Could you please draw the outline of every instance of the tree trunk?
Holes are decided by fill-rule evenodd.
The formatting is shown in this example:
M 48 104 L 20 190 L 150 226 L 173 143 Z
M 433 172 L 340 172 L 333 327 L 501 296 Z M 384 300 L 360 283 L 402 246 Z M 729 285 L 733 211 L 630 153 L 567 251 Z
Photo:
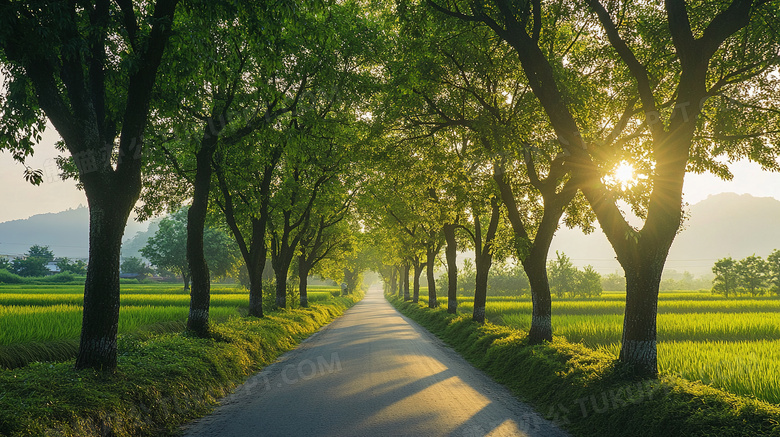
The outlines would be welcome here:
M 422 271 L 424 267 L 424 264 L 419 262 L 417 259 L 414 263 L 413 291 L 412 301 L 417 304 L 419 301 L 420 282 L 420 278 Z
M 395 295 L 397 291 L 397 281 L 398 271 L 396 266 L 392 266 L 391 268 L 391 272 L 389 280 L 389 291 L 390 295 Z
M 475 262 L 476 272 L 474 308 L 472 319 L 481 324 L 485 324 L 485 314 L 487 286 L 489 271 L 492 265 L 494 241 L 500 216 L 500 205 L 496 197 L 491 197 L 491 214 L 488 227 L 483 239 L 481 225 L 478 215 L 475 218 L 475 230 L 474 237 L 476 250 L 475 253 Z
M 409 286 L 409 277 L 410 267 L 409 263 L 405 263 L 403 267 L 403 279 L 402 277 L 403 285 L 403 290 L 404 296 L 403 298 L 405 302 L 411 300 Z
M 89 260 L 86 277 L 80 345 L 75 365 L 76 369 L 91 368 L 101 370 L 112 370 L 116 368 L 117 352 L 117 343 L 116 339 L 118 326 L 120 301 L 119 272 L 121 241 L 133 202 L 123 202 L 107 195 L 98 200 L 95 195 L 88 197 L 90 221 L 89 246 Z
M 248 315 L 250 316 L 262 318 L 264 316 L 263 311 L 263 287 L 262 283 L 263 279 L 263 272 L 265 268 L 265 251 L 263 251 L 262 256 L 251 256 L 247 267 L 250 285 L 249 296 L 249 306 Z
M 188 272 L 184 270 L 180 273 L 182 274 L 183 283 L 183 287 L 184 291 L 190 291 L 191 289 L 191 278 Z
M 475 294 L 474 301 L 474 306 L 472 320 L 481 324 L 485 324 L 485 317 L 486 299 L 489 270 L 492 264 L 492 253 L 489 251 L 485 251 L 479 258 L 475 260 L 476 268 Z
M 663 267 L 663 263 L 649 263 L 650 265 L 645 264 L 638 268 L 624 268 L 626 275 L 626 303 L 621 348 L 619 357 L 620 361 L 631 366 L 635 374 L 644 377 L 657 377 L 656 323 L 658 294 Z
M 196 156 L 196 172 L 193 189 L 193 200 L 188 212 L 186 254 L 192 284 L 190 305 L 187 323 L 187 329 L 200 337 L 208 337 L 209 329 L 210 287 L 210 274 L 204 252 L 204 231 L 207 213 L 213 168 L 212 161 L 216 147 L 218 135 L 226 123 L 223 116 L 218 124 L 214 123 L 211 117 L 206 125 L 200 149 Z M 185 290 L 188 286 L 186 276 L 185 278 Z
M 429 247 L 427 251 L 426 266 L 426 273 L 428 286 L 428 290 L 429 308 L 434 308 L 438 307 L 437 295 L 436 292 L 434 272 L 434 263 L 436 254 L 435 247 Z
M 286 308 L 287 292 L 287 280 L 289 268 L 289 264 L 288 262 L 285 269 L 284 261 L 272 262 L 276 281 L 275 288 L 275 306 L 278 308 Z
M 543 250 L 545 257 L 529 255 L 523 262 L 523 267 L 529 279 L 531 289 L 532 301 L 532 314 L 531 327 L 529 331 L 528 338 L 530 344 L 540 344 L 545 341 L 552 341 L 551 308 L 551 297 L 547 273 L 546 262 L 546 256 L 547 250 Z
M 448 305 L 447 312 L 451 314 L 457 314 L 457 286 L 458 278 L 457 255 L 457 242 L 455 238 L 455 233 L 456 225 L 452 224 L 449 224 L 444 226 L 443 230 L 446 243 L 445 254 L 447 261 L 448 287 Z
M 401 266 L 397 266 L 397 270 L 398 274 L 397 277 L 398 283 L 397 285 L 398 297 L 403 299 L 404 293 L 403 291 L 404 289 L 403 283 L 404 284 L 403 278 L 404 268 L 401 264 Z
M 301 254 L 298 258 L 298 265 L 299 287 L 300 303 L 300 307 L 304 308 L 308 308 L 308 296 L 307 291 L 308 281 L 308 277 L 311 266 L 307 261 L 305 255 Z
M 307 290 L 308 278 L 306 274 L 302 275 L 299 275 L 299 283 L 300 303 L 300 307 L 304 308 L 308 308 L 308 301 Z

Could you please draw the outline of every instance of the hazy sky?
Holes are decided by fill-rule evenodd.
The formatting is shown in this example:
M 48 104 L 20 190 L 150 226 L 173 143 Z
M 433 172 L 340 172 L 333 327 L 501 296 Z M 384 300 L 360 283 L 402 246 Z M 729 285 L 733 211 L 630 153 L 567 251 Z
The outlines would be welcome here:
M 23 219 L 32 215 L 49 212 L 57 212 L 87 204 L 85 194 L 76 188 L 74 180 L 62 181 L 58 176 L 58 170 L 53 159 L 57 154 L 54 144 L 59 137 L 54 129 L 48 128 L 41 143 L 38 147 L 34 156 L 28 159 L 28 166 L 44 170 L 44 181 L 42 185 L 35 187 L 23 180 L 24 167 L 16 163 L 8 153 L 0 151 L 0 206 L 0 222 L 17 219 Z M 780 174 L 763 172 L 758 165 L 747 162 L 738 162 L 731 167 L 735 178 L 731 181 L 723 181 L 709 174 L 701 175 L 690 174 L 686 176 L 684 191 L 685 195 L 684 200 L 690 204 L 695 204 L 710 195 L 725 192 L 745 193 L 760 197 L 773 197 L 780 200 Z

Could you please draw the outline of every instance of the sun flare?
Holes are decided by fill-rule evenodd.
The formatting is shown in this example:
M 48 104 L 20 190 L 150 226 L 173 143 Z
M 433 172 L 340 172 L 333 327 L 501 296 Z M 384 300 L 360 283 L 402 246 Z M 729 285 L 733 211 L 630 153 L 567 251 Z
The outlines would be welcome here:
M 621 161 L 619 165 L 613 171 L 609 178 L 614 183 L 622 187 L 622 189 L 627 189 L 632 187 L 638 183 L 636 172 L 634 168 L 628 161 Z

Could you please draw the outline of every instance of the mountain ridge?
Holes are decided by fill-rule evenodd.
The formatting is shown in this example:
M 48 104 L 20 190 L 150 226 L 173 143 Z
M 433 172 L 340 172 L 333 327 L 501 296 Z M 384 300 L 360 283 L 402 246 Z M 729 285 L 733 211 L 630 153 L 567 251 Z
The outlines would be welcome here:
M 18 256 L 27 252 L 30 246 L 36 244 L 49 247 L 57 257 L 79 258 L 86 259 L 88 255 L 89 221 L 89 213 L 87 207 L 82 206 L 61 211 L 34 215 L 26 219 L 17 219 L 0 223 L 0 255 Z M 149 223 L 140 223 L 130 219 L 125 230 L 124 241 L 147 228 Z
M 686 209 L 687 217 L 670 250 L 666 265 L 666 270 L 687 271 L 697 275 L 711 274 L 712 265 L 718 259 L 730 256 L 737 260 L 754 254 L 765 257 L 775 249 L 780 249 L 780 200 L 770 197 L 755 197 L 749 194 L 721 193 L 711 195 Z M 560 228 L 553 241 L 550 253 L 553 258 L 556 250 L 566 253 L 577 266 L 593 265 L 600 273 L 622 272 L 610 244 L 597 224 L 596 231 L 586 236 L 578 229 Z

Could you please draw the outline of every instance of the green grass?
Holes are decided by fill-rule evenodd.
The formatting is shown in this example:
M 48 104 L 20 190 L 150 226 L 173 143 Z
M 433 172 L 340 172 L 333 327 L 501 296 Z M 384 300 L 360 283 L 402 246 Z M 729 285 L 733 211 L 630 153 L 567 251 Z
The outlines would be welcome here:
M 440 337 L 475 365 L 509 388 L 522 399 L 533 404 L 541 414 L 579 436 L 723 436 L 727 437 L 780 436 L 780 406 L 746 396 L 738 396 L 702 383 L 681 378 L 675 373 L 664 372 L 658 380 L 632 380 L 629 372 L 615 361 L 614 351 L 606 347 L 597 351 L 582 344 L 568 342 L 563 336 L 556 336 L 551 343 L 535 346 L 528 345 L 525 331 L 514 327 L 491 324 L 481 326 L 471 322 L 468 314 L 448 315 L 444 305 L 435 310 L 391 297 L 390 301 L 401 311 Z M 777 375 L 778 346 L 775 341 L 756 340 L 752 342 L 709 342 L 715 346 L 710 353 L 701 347 L 702 342 L 662 342 L 659 346 L 659 359 L 664 367 L 663 356 L 672 357 L 692 365 L 692 369 L 711 369 L 713 373 L 744 372 L 745 362 L 735 363 L 728 354 L 734 353 L 764 366 L 750 370 L 750 375 L 735 375 L 732 379 L 743 386 L 727 388 L 734 391 L 745 390 L 756 392 L 771 378 L 762 378 L 762 372 Z M 554 317 L 555 323 L 568 316 Z M 696 375 L 683 375 L 692 379 Z
M 115 373 L 109 374 L 87 370 L 73 371 L 73 361 L 58 363 L 37 363 L 11 370 L 0 370 L 0 436 L 38 436 L 42 435 L 73 436 L 152 436 L 176 434 L 180 425 L 189 420 L 207 414 L 219 399 L 252 374 L 341 314 L 363 295 L 351 295 L 313 304 L 311 308 L 269 312 L 263 319 L 232 316 L 228 320 L 213 324 L 211 339 L 194 338 L 180 332 L 123 334 L 118 339 L 118 367 Z
M 46 285 L 14 284 L 0 286 L 0 367 L 19 367 L 36 360 L 47 361 L 68 359 L 76 355 L 82 319 L 83 285 Z M 183 330 L 187 318 L 190 297 L 181 285 L 159 284 L 121 284 L 121 305 L 118 332 L 124 334 L 146 329 L 157 332 Z M 248 293 L 245 289 L 232 285 L 213 284 L 212 289 L 210 317 L 213 321 L 224 321 L 230 317 L 245 314 L 248 303 Z M 314 287 L 309 293 L 309 302 L 313 303 L 326 301 L 331 298 L 333 291 L 339 290 L 335 287 Z
M 780 404 L 780 299 L 772 297 L 729 299 L 702 293 L 660 293 L 657 323 L 659 371 L 663 374 L 701 382 L 743 396 L 752 396 L 771 403 Z M 592 299 L 554 299 L 553 304 L 553 330 L 555 335 L 617 357 L 620 349 L 625 293 L 609 293 L 602 298 Z M 486 317 L 489 322 L 526 331 L 530 328 L 531 302 L 514 297 L 489 298 L 486 307 Z M 470 313 L 473 309 L 473 298 L 459 298 L 459 312 Z M 427 296 L 420 300 L 427 304 Z

